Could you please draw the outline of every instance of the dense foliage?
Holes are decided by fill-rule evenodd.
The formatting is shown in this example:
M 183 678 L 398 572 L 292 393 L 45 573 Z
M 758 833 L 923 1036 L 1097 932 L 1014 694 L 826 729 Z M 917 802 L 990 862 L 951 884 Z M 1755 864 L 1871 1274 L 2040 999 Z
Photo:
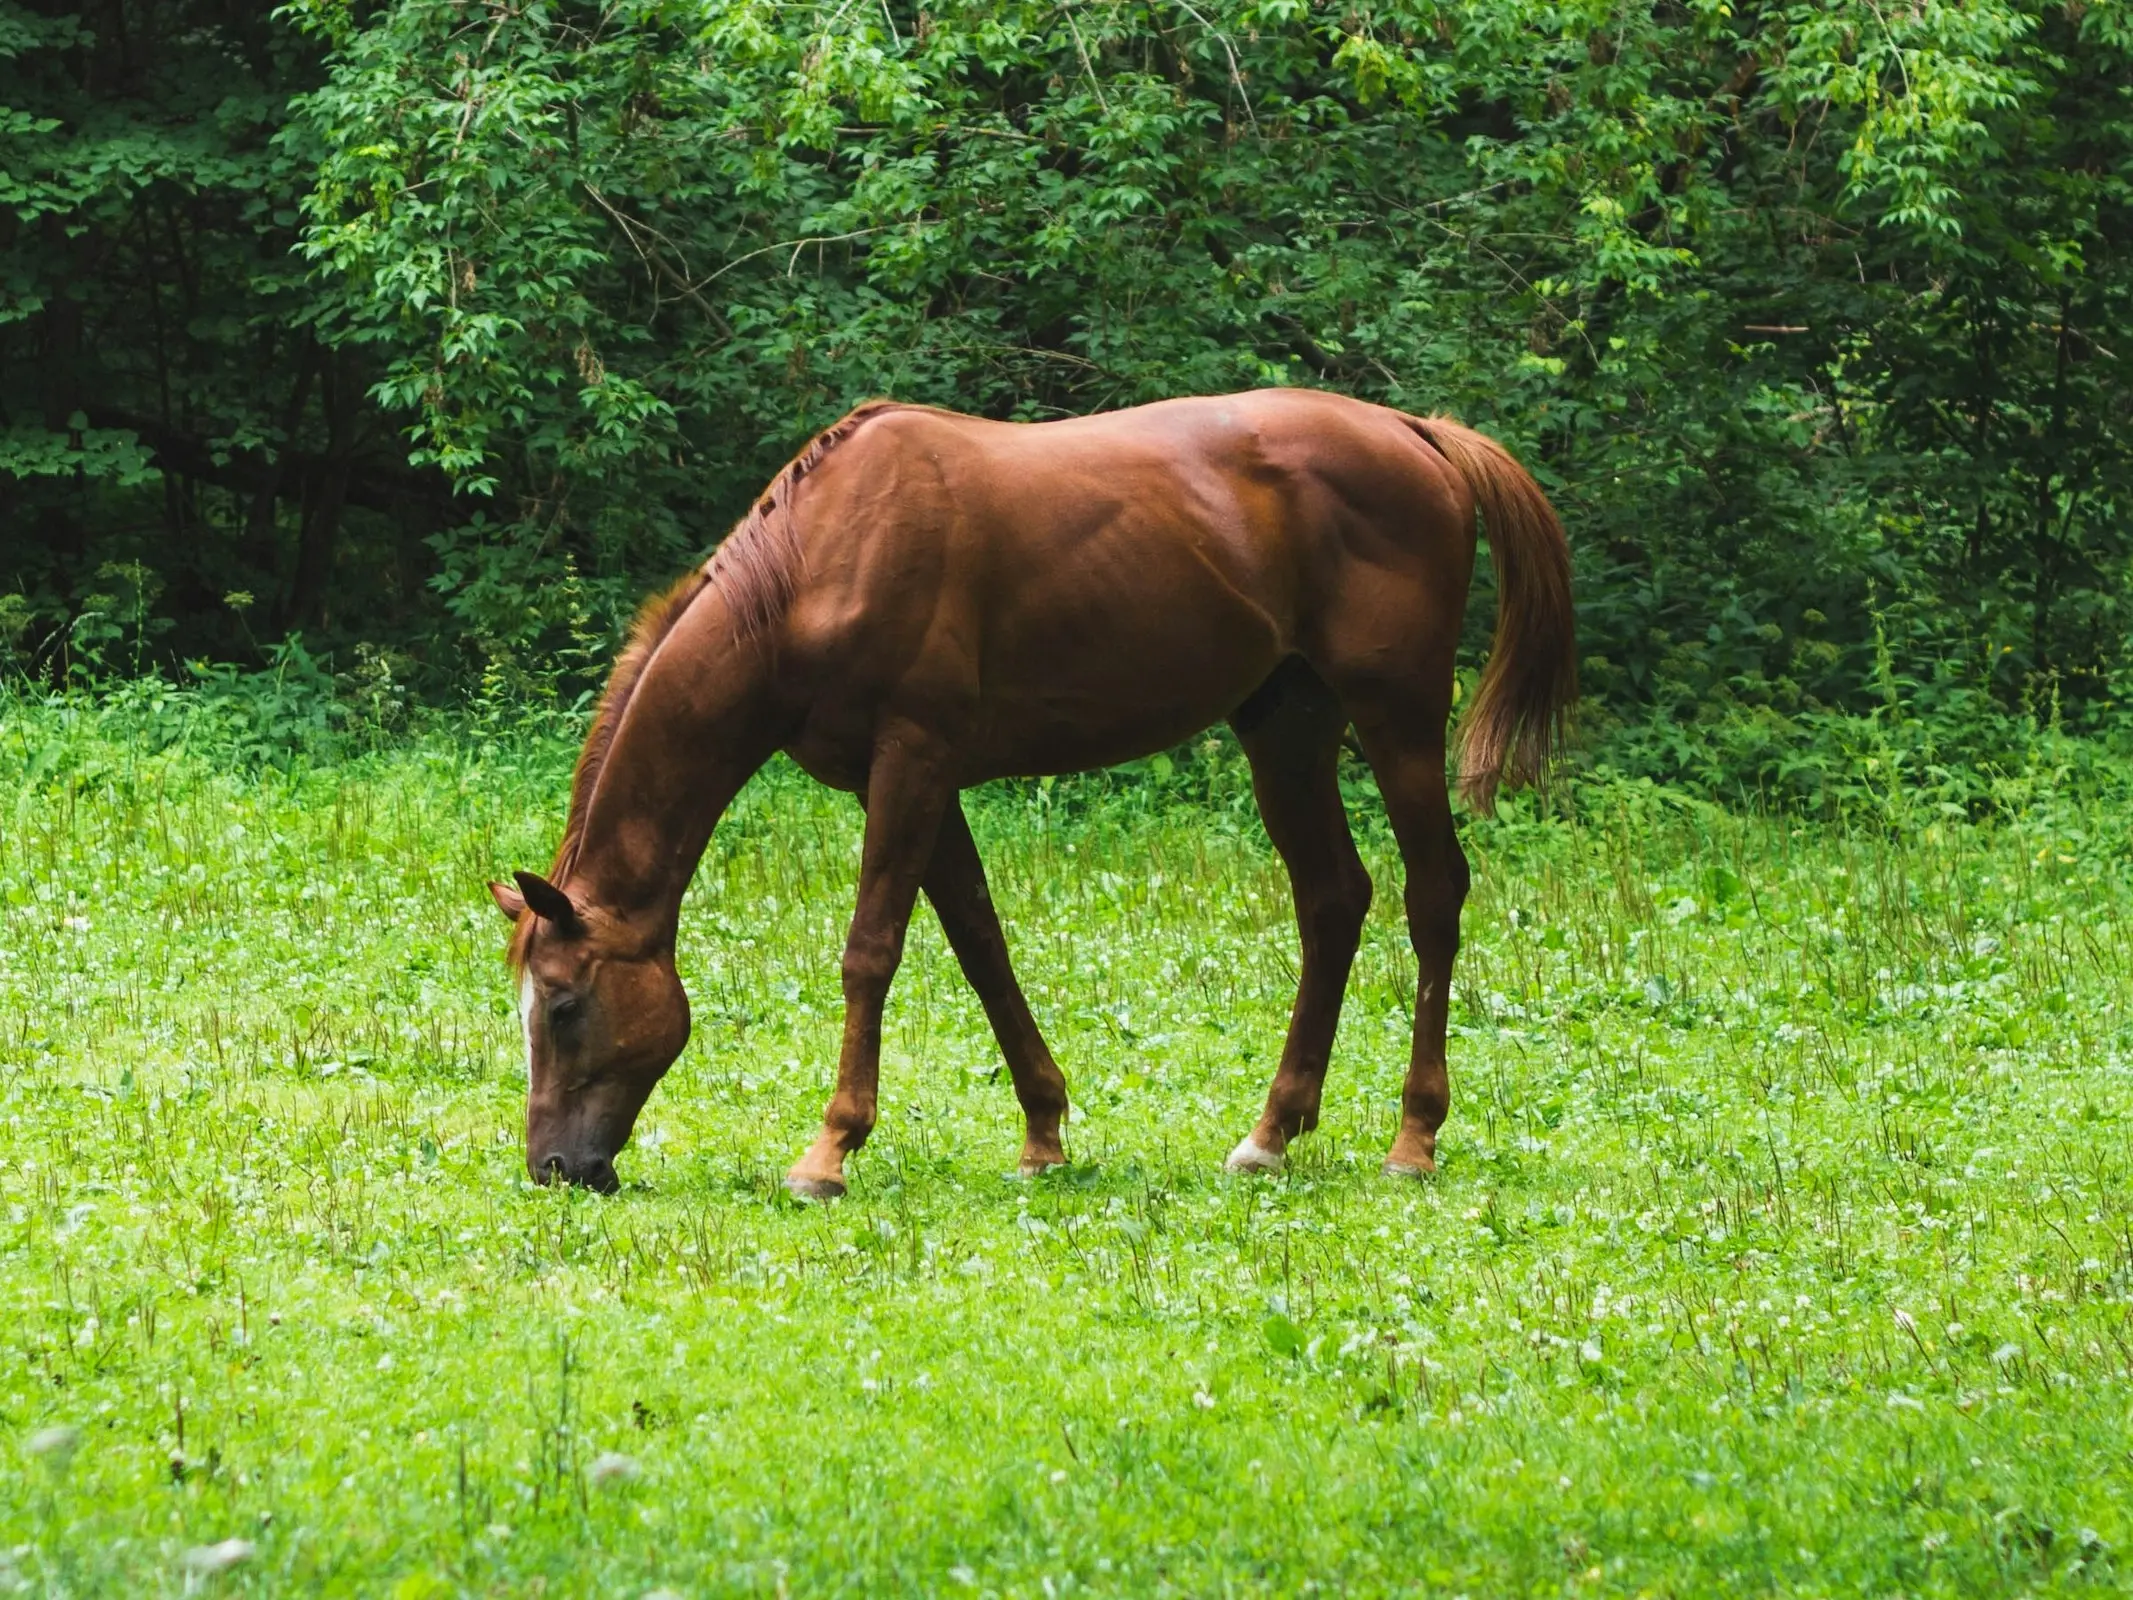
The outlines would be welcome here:
M 1539 4 L 1539 0 L 1402 0 L 1339 7 L 1288 0 L 1078 4 L 619 0 L 607 5 L 297 0 L 272 16 L 221 0 L 110 0 L 66 7 L 0 4 L 0 643 L 51 672 L 121 652 L 255 657 L 294 628 L 385 675 L 589 665 L 637 591 L 713 541 L 756 486 L 808 432 L 875 392 L 1030 419 L 1255 383 L 1317 384 L 1476 420 L 1524 451 L 1562 504 L 1577 543 L 1588 685 L 1660 765 L 1680 723 L 1779 728 L 1896 699 L 1975 728 L 1990 706 L 2092 726 L 2126 693 L 2133 589 L 2129 208 L 2133 147 L 2133 18 L 2122 3 Z

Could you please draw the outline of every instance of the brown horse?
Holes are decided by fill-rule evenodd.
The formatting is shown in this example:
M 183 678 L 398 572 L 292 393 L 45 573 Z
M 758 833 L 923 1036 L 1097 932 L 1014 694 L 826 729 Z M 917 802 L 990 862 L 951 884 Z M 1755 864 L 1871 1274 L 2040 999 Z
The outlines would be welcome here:
M 689 1007 L 674 964 L 679 906 L 717 820 L 749 777 L 780 749 L 820 781 L 860 796 L 866 818 L 858 897 L 841 968 L 846 1012 L 837 1082 L 820 1135 L 785 1180 L 804 1197 L 842 1194 L 844 1161 L 875 1126 L 882 1013 L 916 897 L 923 888 L 995 1031 L 1026 1118 L 1025 1174 L 1060 1163 L 1067 1088 L 1016 981 L 958 793 L 987 779 L 1085 770 L 1159 752 L 1226 718 L 1246 751 L 1265 828 L 1291 875 L 1303 950 L 1299 991 L 1262 1118 L 1229 1158 L 1232 1169 L 1278 1170 L 1290 1139 L 1314 1127 L 1344 987 L 1372 893 L 1336 789 L 1337 752 L 1351 723 L 1381 788 L 1406 869 L 1406 916 L 1420 967 L 1410 1060 L 1388 1174 L 1429 1173 L 1449 1094 L 1444 1048 L 1449 984 L 1469 875 L 1448 807 L 1445 733 L 1480 508 L 1500 583 L 1495 642 L 1462 731 L 1461 792 L 1485 810 L 1500 778 L 1529 779 L 1548 762 L 1576 687 L 1569 563 L 1562 527 L 1537 485 L 1501 446 L 1466 428 L 1315 391 L 1267 390 L 1026 426 L 881 401 L 861 407 L 811 442 L 779 475 L 710 561 L 645 610 L 620 658 L 578 762 L 564 840 L 551 873 L 490 888 L 509 918 L 528 1058 L 527 1157 L 532 1175 L 613 1189 L 613 1159 L 689 1032 Z

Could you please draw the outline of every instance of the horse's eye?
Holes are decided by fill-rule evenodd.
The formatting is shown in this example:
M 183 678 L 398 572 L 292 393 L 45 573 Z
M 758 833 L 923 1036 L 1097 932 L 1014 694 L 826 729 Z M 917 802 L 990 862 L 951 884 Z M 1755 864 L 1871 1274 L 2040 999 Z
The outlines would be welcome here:
M 577 997 L 566 995 L 556 998 L 550 1005 L 549 1016 L 552 1023 L 567 1023 L 576 1019 L 581 1009 L 581 1004 Z

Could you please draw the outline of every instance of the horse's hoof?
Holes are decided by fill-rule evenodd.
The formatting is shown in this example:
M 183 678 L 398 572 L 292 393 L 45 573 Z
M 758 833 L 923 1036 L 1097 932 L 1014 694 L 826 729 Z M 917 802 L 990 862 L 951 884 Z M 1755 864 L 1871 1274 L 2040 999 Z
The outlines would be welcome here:
M 1018 1179 L 1033 1179 L 1055 1170 L 1063 1169 L 1067 1164 L 1064 1158 L 1045 1157 L 1036 1159 L 1025 1159 L 1018 1164 L 1014 1177 Z
M 1394 1178 L 1420 1180 L 1432 1177 L 1435 1171 L 1434 1163 L 1419 1165 L 1388 1158 L 1384 1163 L 1382 1169 L 1384 1175 Z
M 1283 1153 L 1266 1149 L 1251 1136 L 1247 1136 L 1232 1151 L 1225 1164 L 1228 1171 L 1275 1174 L 1283 1170 L 1285 1158 Z
M 784 1177 L 784 1186 L 794 1198 L 805 1201 L 824 1201 L 842 1198 L 846 1192 L 846 1184 L 840 1179 L 818 1178 L 792 1173 Z

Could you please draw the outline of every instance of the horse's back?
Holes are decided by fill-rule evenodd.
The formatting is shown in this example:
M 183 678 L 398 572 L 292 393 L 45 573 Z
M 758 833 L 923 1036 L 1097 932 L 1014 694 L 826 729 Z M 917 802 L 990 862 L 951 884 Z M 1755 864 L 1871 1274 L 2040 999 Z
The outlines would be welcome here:
M 817 538 L 865 544 L 883 552 L 891 566 L 934 544 L 961 557 L 961 571 L 1028 585 L 1074 587 L 1076 571 L 1107 567 L 1110 554 L 1158 560 L 1170 549 L 1219 566 L 1238 587 L 1257 593 L 1273 578 L 1301 581 L 1341 560 L 1395 561 L 1432 541 L 1437 524 L 1471 529 L 1473 504 L 1464 484 L 1400 412 L 1320 390 L 1268 389 L 1227 396 L 1182 398 L 1088 416 L 1037 423 L 1002 422 L 924 407 L 889 409 L 871 418 L 825 467 L 834 467 L 841 504 L 812 529 Z
M 1176 743 L 1226 715 L 1292 654 L 1316 658 L 1396 649 L 1427 595 L 1457 586 L 1445 609 L 1455 634 L 1471 555 L 1472 508 L 1463 486 L 1397 412 L 1317 391 L 1272 390 L 1174 401 L 1056 422 L 1015 425 L 915 407 L 874 414 L 808 479 L 804 504 L 806 571 L 791 617 L 798 649 L 838 675 L 855 731 L 863 721 L 850 685 L 968 704 L 975 776 L 1101 765 Z M 1465 539 L 1445 537 L 1464 517 Z

